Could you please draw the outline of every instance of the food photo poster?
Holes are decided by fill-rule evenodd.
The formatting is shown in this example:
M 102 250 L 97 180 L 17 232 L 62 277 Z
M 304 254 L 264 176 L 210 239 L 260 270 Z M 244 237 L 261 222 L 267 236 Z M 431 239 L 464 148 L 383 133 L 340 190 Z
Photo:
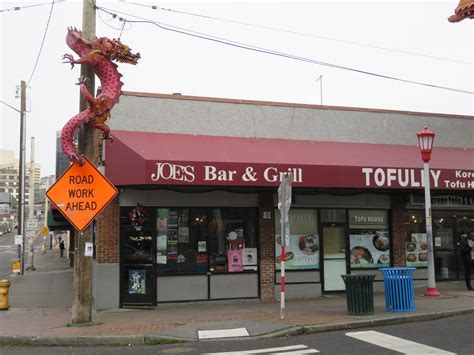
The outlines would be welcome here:
M 285 269 L 319 269 L 319 252 L 320 248 L 319 239 L 319 235 L 315 234 L 305 235 L 296 235 L 294 234 L 289 236 L 289 246 L 285 246 Z M 282 258 L 281 253 L 281 245 L 282 239 L 280 234 L 276 234 L 276 246 L 275 250 L 276 262 L 275 266 L 278 271 L 281 267 L 281 262 Z
M 406 243 L 406 265 L 409 266 L 427 267 L 428 263 L 427 242 L 427 238 L 426 233 L 412 233 L 410 237 L 410 241 Z
M 390 241 L 388 235 L 388 231 L 376 231 L 372 233 L 360 234 L 350 234 L 350 252 L 351 268 L 386 267 L 390 266 Z

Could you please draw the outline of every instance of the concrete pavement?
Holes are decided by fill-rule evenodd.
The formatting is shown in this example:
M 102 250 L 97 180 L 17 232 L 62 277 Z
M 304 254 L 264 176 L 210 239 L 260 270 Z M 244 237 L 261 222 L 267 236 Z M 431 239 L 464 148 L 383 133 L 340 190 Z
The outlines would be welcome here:
M 286 305 L 285 320 L 280 320 L 280 302 L 262 302 L 258 300 L 161 304 L 153 309 L 121 309 L 109 311 L 93 312 L 93 326 L 67 326 L 71 319 L 72 270 L 65 259 L 59 258 L 59 249 L 54 249 L 45 255 L 37 254 L 35 261 L 38 270 L 28 272 L 21 278 L 11 277 L 10 300 L 11 308 L 6 311 L 0 311 L 0 343 L 17 344 L 51 344 L 74 345 L 163 343 L 172 340 L 190 341 L 198 340 L 198 331 L 245 328 L 251 337 L 271 337 L 295 334 L 362 327 L 413 321 L 429 320 L 447 316 L 474 312 L 474 292 L 465 291 L 464 282 L 440 282 L 436 285 L 443 295 L 438 298 L 427 298 L 423 296 L 424 286 L 416 289 L 416 312 L 408 313 L 390 313 L 385 311 L 385 299 L 383 293 L 374 293 L 375 313 L 369 316 L 352 316 L 347 314 L 345 294 L 330 295 L 310 300 L 287 300 Z

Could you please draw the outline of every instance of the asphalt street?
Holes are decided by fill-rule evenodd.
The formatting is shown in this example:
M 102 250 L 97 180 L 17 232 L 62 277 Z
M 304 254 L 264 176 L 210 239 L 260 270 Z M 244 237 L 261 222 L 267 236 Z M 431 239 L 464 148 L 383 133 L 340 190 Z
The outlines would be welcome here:
M 12 232 L 0 236 L 0 279 L 10 275 L 12 272 L 12 263 L 18 260 L 18 246 L 14 244 L 15 235 L 17 231 L 15 228 Z M 35 233 L 36 237 L 33 244 L 36 253 L 41 249 L 42 240 L 42 236 Z M 28 252 L 26 249 L 25 254 L 25 264 L 27 267 L 28 259 Z M 38 230 L 42 227 L 43 223 L 42 221 L 38 221 Z
M 353 330 L 301 335 L 289 337 L 268 339 L 248 339 L 190 342 L 166 345 L 131 346 L 123 347 L 0 347 L 0 354 L 16 354 L 134 354 L 209 354 L 218 355 L 257 354 L 313 354 L 317 353 L 326 354 L 395 354 L 399 353 L 422 354 L 474 354 L 474 341 L 472 330 L 474 326 L 474 314 L 465 315 L 424 322 L 412 323 Z
M 16 231 L 15 229 L 11 232 L 0 236 L 0 280 L 6 276 L 10 275 L 12 270 L 12 263 L 17 260 L 18 254 L 18 247 L 14 243 L 14 238 Z

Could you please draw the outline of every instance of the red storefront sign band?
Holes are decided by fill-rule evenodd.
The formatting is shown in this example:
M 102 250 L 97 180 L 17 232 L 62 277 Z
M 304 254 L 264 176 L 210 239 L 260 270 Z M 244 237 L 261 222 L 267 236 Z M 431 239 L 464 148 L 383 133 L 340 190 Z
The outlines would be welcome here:
M 392 188 L 399 189 L 403 188 L 414 189 L 424 187 L 423 168 L 404 168 L 337 166 L 318 165 L 310 166 L 274 164 L 214 163 L 159 161 L 146 161 L 144 182 L 148 184 L 165 185 L 215 185 L 238 186 L 278 186 L 284 174 L 291 173 L 294 179 L 293 185 L 303 187 L 369 188 Z M 431 187 L 435 189 L 474 190 L 474 172 L 467 170 L 441 169 L 434 169 L 430 170 Z

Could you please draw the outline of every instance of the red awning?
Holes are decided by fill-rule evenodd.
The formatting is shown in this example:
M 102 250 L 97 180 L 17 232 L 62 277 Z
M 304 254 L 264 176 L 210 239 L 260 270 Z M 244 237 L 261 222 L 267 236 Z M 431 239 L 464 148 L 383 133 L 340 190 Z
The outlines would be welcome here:
M 239 186 L 278 186 L 280 174 L 291 170 L 295 179 L 294 186 L 324 187 L 373 188 L 421 188 L 423 181 L 422 171 L 423 165 L 415 137 L 413 146 L 275 139 L 210 136 L 125 131 L 113 131 L 114 141 L 106 143 L 106 175 L 114 185 L 216 185 Z M 430 163 L 431 183 L 432 188 L 470 190 L 474 189 L 474 149 L 444 148 L 434 146 Z

